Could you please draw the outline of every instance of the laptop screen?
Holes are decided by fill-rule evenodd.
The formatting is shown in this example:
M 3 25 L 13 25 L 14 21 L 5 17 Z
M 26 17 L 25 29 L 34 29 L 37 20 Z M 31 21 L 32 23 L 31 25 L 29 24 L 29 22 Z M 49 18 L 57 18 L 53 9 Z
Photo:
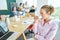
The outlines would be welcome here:
M 9 30 L 5 22 L 1 21 L 0 22 L 0 33 L 6 34 Z

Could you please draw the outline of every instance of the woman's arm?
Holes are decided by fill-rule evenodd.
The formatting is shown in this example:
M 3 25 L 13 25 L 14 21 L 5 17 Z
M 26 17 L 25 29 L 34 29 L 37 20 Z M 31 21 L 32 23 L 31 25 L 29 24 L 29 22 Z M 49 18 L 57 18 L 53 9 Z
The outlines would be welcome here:
M 38 34 L 38 28 L 39 22 L 42 20 L 38 19 L 34 21 L 34 25 L 33 25 L 34 27 L 33 32 L 34 30 L 34 35 Z M 33 39 L 38 40 L 36 38 Z
M 41 35 L 35 34 L 35 38 L 39 40 L 51 40 L 55 37 L 57 29 L 58 29 L 58 25 L 56 23 L 50 30 L 49 32 L 45 37 Z
M 35 21 L 33 27 L 34 25 L 34 29 L 33 30 L 35 35 L 37 33 L 37 29 L 38 25 L 37 26 L 38 21 Z

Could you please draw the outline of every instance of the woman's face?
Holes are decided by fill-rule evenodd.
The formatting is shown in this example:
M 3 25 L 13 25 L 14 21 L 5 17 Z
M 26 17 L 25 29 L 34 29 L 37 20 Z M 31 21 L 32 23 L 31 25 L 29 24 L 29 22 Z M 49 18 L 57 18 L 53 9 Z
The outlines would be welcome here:
M 50 18 L 48 17 L 50 16 L 49 12 L 47 13 L 45 9 L 41 9 L 40 12 L 41 17 L 44 19 Z
M 14 11 L 16 11 L 16 7 L 14 7 Z

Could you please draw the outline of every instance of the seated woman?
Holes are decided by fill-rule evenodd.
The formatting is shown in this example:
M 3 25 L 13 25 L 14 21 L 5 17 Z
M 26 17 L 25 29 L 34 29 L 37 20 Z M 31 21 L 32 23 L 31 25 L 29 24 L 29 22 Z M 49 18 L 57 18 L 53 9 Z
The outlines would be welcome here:
M 13 6 L 15 7 L 12 7 L 12 11 L 14 15 L 18 15 L 17 7 Z
M 18 11 L 22 11 L 23 7 L 21 2 L 18 7 Z
M 36 22 L 35 20 L 34 27 L 35 40 L 53 40 L 54 36 L 55 37 L 58 27 L 57 23 L 52 19 L 50 17 L 51 15 L 54 11 L 54 7 L 53 6 L 45 5 L 41 7 L 40 14 L 42 18 L 37 20 Z
M 25 11 L 23 7 L 23 4 L 21 2 L 18 8 L 18 15 L 24 17 L 25 15 Z

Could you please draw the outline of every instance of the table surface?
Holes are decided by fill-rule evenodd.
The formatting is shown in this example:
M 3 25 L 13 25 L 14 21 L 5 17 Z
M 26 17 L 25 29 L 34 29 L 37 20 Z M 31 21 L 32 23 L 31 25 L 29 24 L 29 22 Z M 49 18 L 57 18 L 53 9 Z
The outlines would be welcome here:
M 31 17 L 28 17 L 18 18 L 18 21 L 15 21 L 17 20 L 13 18 L 15 17 L 11 17 L 10 19 L 10 23 L 9 27 L 8 27 L 10 31 L 15 32 L 20 32 L 17 36 L 17 37 L 23 33 L 29 26 L 29 25 L 33 23 L 34 22 L 30 20 L 35 20 Z M 30 22 L 29 23 L 29 21 L 30 21 Z M 16 37 L 15 36 L 15 38 L 16 38 Z

